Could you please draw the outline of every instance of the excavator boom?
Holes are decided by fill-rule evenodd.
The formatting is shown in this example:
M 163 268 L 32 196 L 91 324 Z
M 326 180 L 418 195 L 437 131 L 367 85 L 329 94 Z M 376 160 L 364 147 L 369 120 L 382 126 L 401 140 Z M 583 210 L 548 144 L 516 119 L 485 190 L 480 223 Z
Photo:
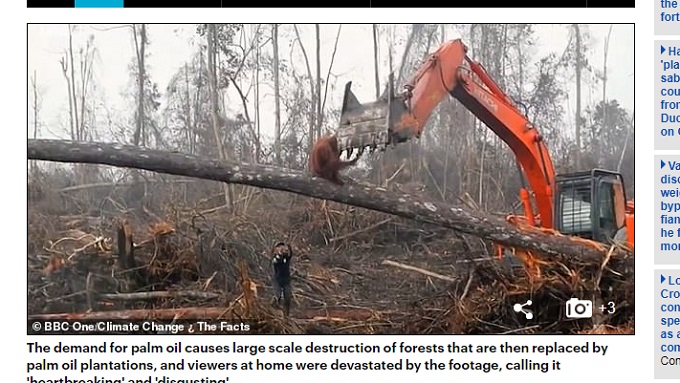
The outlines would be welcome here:
M 532 191 L 521 190 L 520 194 L 525 206 L 525 215 L 530 224 L 540 223 L 543 227 L 552 228 L 553 222 L 552 199 L 552 181 L 555 176 L 553 166 L 546 147 L 538 131 L 516 107 L 512 101 L 488 75 L 481 65 L 467 57 L 467 48 L 460 39 L 445 42 L 433 53 L 429 55 L 411 79 L 405 84 L 402 92 L 395 94 L 391 80 L 386 92 L 376 101 L 362 105 L 351 91 L 351 82 L 346 86 L 340 125 L 338 131 L 339 149 L 351 152 L 355 149 L 374 148 L 384 149 L 420 136 L 433 110 L 446 96 L 451 95 L 457 99 L 508 144 L 517 157 Z M 529 201 L 530 193 L 534 195 L 537 212 L 535 214 Z
M 622 176 L 618 173 L 600 169 L 557 176 L 546 145 L 537 129 L 487 73 L 482 65 L 467 56 L 467 48 L 459 38 L 445 43 L 428 56 L 399 93 L 395 92 L 392 76 L 385 92 L 377 101 L 361 104 L 351 90 L 351 81 L 346 85 L 340 124 L 337 133 L 339 150 L 351 154 L 354 149 L 384 149 L 420 136 L 433 110 L 449 95 L 454 97 L 506 143 L 515 154 L 528 187 L 521 188 L 519 195 L 524 207 L 524 217 L 518 217 L 531 226 L 538 226 L 562 233 L 591 239 L 599 242 L 624 239 L 632 247 L 634 242 L 634 206 L 632 201 L 626 202 Z

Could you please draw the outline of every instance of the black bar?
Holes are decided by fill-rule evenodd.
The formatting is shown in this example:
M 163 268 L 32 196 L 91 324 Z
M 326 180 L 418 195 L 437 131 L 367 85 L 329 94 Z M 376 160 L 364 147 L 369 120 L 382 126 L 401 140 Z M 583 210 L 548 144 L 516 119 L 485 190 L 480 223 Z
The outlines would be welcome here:
M 587 0 L 587 7 L 590 8 L 635 8 L 635 0 Z
M 418 8 L 492 8 L 496 9 L 511 8 L 586 8 L 588 0 L 548 0 L 544 1 L 538 0 L 521 0 L 513 2 L 513 6 L 505 6 L 499 7 L 493 3 L 466 3 L 462 6 L 457 6 L 456 0 L 432 0 L 424 4 L 418 2 Z M 410 7 L 402 7 L 397 4 L 395 0 L 370 0 L 372 8 L 412 8 Z
M 233 0 L 190 0 L 186 3 L 176 3 L 169 5 L 158 0 L 124 0 L 124 7 L 127 8 L 238 8 L 271 8 L 271 2 L 263 0 L 255 2 L 240 2 Z M 371 0 L 342 0 L 342 4 L 335 4 L 331 3 L 327 4 L 315 5 L 315 8 L 321 8 L 320 11 L 323 12 L 323 8 L 370 8 L 370 4 Z M 295 8 L 306 9 L 310 7 L 310 0 L 295 0 L 287 2 L 286 6 L 278 7 L 286 9 Z M 49 0 L 39 0 L 43 2 Z
M 75 8 L 75 0 L 27 0 L 27 8 Z
M 328 3 L 323 3 L 319 4 L 318 1 L 314 6 L 314 8 L 370 8 L 370 0 L 335 0 Z M 298 0 L 290 7 L 295 8 L 309 8 L 311 3 L 307 0 Z M 267 3 L 264 0 L 263 3 Z
M 635 0 L 520 0 L 513 2 L 511 6 L 503 6 L 499 7 L 493 3 L 462 3 L 465 5 L 461 5 L 454 0 L 430 0 L 425 3 L 418 3 L 417 7 L 426 8 L 503 8 L 601 8 L 635 8 Z M 371 8 L 402 8 L 407 9 L 412 7 L 403 7 L 395 0 L 369 0 Z
M 342 0 L 341 4 L 330 3 L 324 4 L 315 4 L 313 8 L 309 6 L 309 0 L 296 0 L 287 2 L 285 7 L 278 6 L 272 9 L 303 9 L 309 10 L 329 8 L 371 8 L 370 0 Z M 266 8 L 271 9 L 273 8 L 265 1 L 256 4 L 250 3 L 238 3 L 234 0 L 222 0 L 222 8 Z
M 222 8 L 222 0 L 189 0 L 185 2 L 169 3 L 171 2 L 156 0 L 124 0 L 124 8 Z M 168 4 L 175 4 L 173 5 Z

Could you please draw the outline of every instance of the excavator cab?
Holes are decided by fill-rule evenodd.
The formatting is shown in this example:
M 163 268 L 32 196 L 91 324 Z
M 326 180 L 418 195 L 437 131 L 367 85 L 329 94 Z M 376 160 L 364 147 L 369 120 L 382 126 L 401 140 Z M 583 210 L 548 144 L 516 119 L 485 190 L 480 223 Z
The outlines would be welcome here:
M 605 243 L 626 242 L 628 238 L 626 227 L 626 199 L 622 176 L 618 173 L 600 169 L 563 175 L 556 175 L 555 196 L 554 228 L 563 234 L 577 236 Z

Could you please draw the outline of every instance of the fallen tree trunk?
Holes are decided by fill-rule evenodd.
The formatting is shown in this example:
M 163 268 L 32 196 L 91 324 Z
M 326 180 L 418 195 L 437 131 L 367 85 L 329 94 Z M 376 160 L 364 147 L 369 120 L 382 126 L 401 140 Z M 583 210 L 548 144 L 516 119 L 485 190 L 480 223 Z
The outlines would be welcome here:
M 58 140 L 28 139 L 28 159 L 61 162 L 98 164 L 147 170 L 156 172 L 253 186 L 296 193 L 316 198 L 330 200 L 438 225 L 489 240 L 504 246 L 529 250 L 543 257 L 558 257 L 573 265 L 599 263 L 607 257 L 608 249 L 594 247 L 582 241 L 578 241 L 565 236 L 550 235 L 545 233 L 522 230 L 497 217 L 474 212 L 437 202 L 427 201 L 415 196 L 394 193 L 377 186 L 355 183 L 340 187 L 302 172 L 273 166 L 231 163 L 174 152 L 168 152 L 118 144 L 91 142 L 77 142 Z M 632 257 L 633 252 L 623 248 L 615 248 L 608 257 Z

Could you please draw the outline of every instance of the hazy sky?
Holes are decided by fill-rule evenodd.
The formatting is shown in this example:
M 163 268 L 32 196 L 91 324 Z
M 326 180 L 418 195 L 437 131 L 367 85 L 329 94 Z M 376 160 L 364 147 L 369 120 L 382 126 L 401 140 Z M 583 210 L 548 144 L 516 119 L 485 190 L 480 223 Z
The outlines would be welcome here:
M 64 113 L 68 105 L 66 86 L 59 62 L 68 43 L 68 30 L 66 24 L 49 24 L 45 25 L 29 25 L 28 42 L 28 64 L 29 88 L 31 75 L 36 72 L 42 103 L 41 119 L 46 128 L 41 132 L 43 137 L 63 136 L 63 127 L 67 125 Z M 115 28 L 105 25 L 83 25 L 74 36 L 74 45 L 78 48 L 89 34 L 94 34 L 98 55 L 95 64 L 95 82 L 107 106 L 112 109 L 125 110 L 127 102 L 121 94 L 129 82 L 128 66 L 133 55 L 130 28 Z M 373 47 L 370 25 L 349 25 L 343 25 L 332 73 L 337 76 L 336 90 L 328 94 L 330 106 L 339 104 L 345 82 L 353 80 L 353 89 L 360 101 L 365 102 L 374 98 Z M 155 24 L 148 27 L 150 43 L 149 72 L 163 93 L 171 77 L 195 50 L 195 25 L 167 25 Z M 621 105 L 630 111 L 634 105 L 634 25 L 627 24 L 613 26 L 609 47 L 607 95 L 609 99 L 617 98 Z M 568 42 L 568 31 L 566 25 L 536 25 L 536 35 L 538 42 L 536 58 L 544 56 L 551 51 L 561 53 Z M 588 26 L 592 38 L 590 64 L 601 71 L 603 62 L 604 41 L 609 29 L 609 24 Z M 337 31 L 338 25 L 322 25 L 322 75 L 327 71 Z M 299 49 L 291 56 L 289 52 L 290 39 L 283 37 L 280 41 L 283 58 L 292 58 L 295 65 L 305 65 Z M 597 102 L 601 97 L 601 87 L 588 87 L 583 94 L 585 106 Z M 302 25 L 303 39 L 310 55 L 314 52 L 313 25 Z M 238 111 L 241 106 L 239 99 L 229 100 L 231 110 Z M 274 117 L 267 114 L 268 109 L 263 109 L 263 125 Z M 271 101 L 270 89 L 261 89 L 262 95 Z M 313 72 L 315 59 L 310 57 Z M 380 73 L 382 81 L 387 73 Z M 573 115 L 573 106 L 569 110 L 569 115 Z M 451 34 L 446 38 L 459 37 Z M 573 96 L 569 100 L 573 105 Z

